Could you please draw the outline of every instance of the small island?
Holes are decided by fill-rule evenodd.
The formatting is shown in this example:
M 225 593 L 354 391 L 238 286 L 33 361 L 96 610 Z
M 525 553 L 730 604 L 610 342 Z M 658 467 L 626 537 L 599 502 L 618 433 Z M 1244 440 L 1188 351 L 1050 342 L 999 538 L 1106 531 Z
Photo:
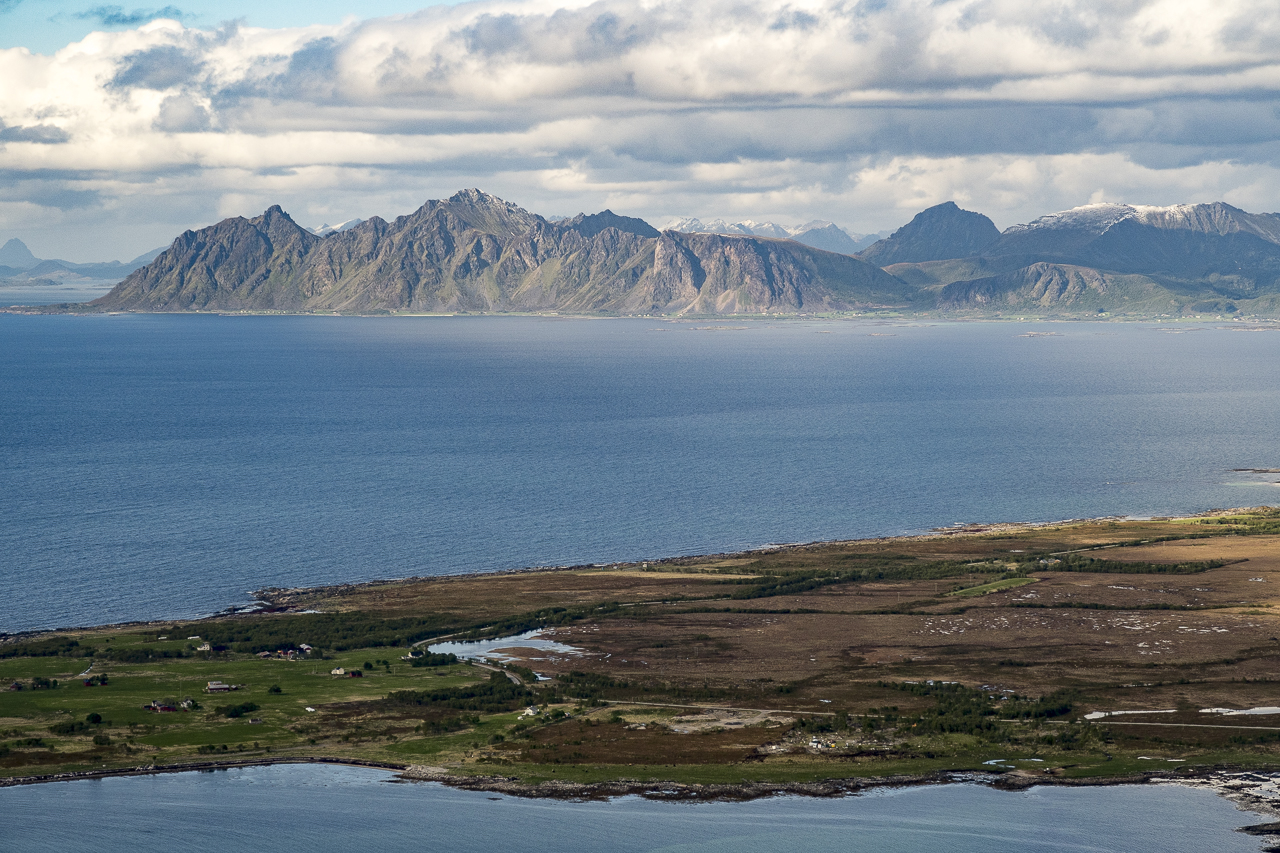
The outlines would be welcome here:
M 783 792 L 835 794 L 875 784 L 977 778 L 1001 786 L 1108 783 L 1280 767 L 1280 714 L 1275 686 L 1280 645 L 1280 508 L 1254 508 L 1175 518 L 957 527 L 925 536 L 781 546 L 755 551 L 643 562 L 387 581 L 309 589 L 263 589 L 259 611 L 188 621 L 142 623 L 7 636 L 0 640 L 0 785 L 105 775 L 283 762 L 335 762 L 379 766 L 454 785 L 542 796 L 748 797 Z

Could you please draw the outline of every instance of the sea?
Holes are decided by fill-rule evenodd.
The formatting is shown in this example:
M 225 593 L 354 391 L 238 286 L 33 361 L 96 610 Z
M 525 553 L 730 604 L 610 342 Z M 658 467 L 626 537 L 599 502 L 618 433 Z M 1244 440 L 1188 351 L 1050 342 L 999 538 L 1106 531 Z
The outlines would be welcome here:
M 201 615 L 251 602 L 254 589 L 723 552 L 772 544 L 918 533 L 957 524 L 1179 514 L 1279 502 L 1280 390 L 1280 333 L 1249 323 L 926 323 L 886 320 L 692 321 L 531 317 L 380 317 L 162 315 L 0 316 L 0 632 Z M 632 796 L 601 803 L 529 800 L 396 782 L 386 771 L 324 766 L 277 766 L 0 788 L 0 849 L 27 851 L 222 850 L 339 851 L 793 851 L 1256 851 L 1261 841 L 1230 830 L 1269 819 L 1241 812 L 1211 792 L 1168 786 L 1040 788 L 1013 794 L 971 784 L 891 789 L 831 801 L 787 797 L 743 803 L 665 803 Z
M 1162 323 L 927 323 L 880 320 L 692 321 L 485 316 L 379 317 L 164 315 L 36 316 L 0 313 L 0 632 L 203 615 L 252 601 L 256 589 L 724 552 L 775 544 L 917 533 L 959 524 L 1181 514 L 1279 502 L 1280 466 L 1280 331 L 1240 322 Z
M 633 795 L 597 803 L 531 799 L 454 790 L 432 783 L 397 783 L 390 772 L 312 765 L 267 767 L 57 783 L 0 789 L 0 809 L 5 821 L 0 847 L 25 853 L 125 853 L 180 850 L 189 853 L 270 850 L 280 853 L 344 853 L 358 851 L 434 853 L 602 853 L 970 853 L 1258 853 L 1264 841 L 1233 830 L 1272 819 L 1238 810 L 1212 792 L 1164 785 L 1075 788 L 1041 787 L 1014 793 L 966 784 L 876 790 L 833 800 L 792 796 L 746 802 L 660 802 Z

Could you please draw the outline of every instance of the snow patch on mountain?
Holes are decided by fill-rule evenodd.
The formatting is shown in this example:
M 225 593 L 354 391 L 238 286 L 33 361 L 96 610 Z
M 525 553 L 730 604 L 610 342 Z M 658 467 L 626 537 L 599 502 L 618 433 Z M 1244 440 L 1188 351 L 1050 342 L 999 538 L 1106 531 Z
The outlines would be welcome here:
M 317 228 L 305 228 L 309 231 L 317 236 L 326 237 L 332 234 L 344 232 L 349 230 L 363 223 L 365 220 L 358 218 L 354 218 L 335 225 L 323 224 Z
M 1064 211 L 1044 215 L 1028 223 L 1015 225 L 1007 229 L 1003 234 L 1012 234 L 1043 229 L 1066 230 L 1084 230 L 1100 236 L 1118 222 L 1136 216 L 1138 209 L 1128 204 L 1100 203 L 1081 206 Z

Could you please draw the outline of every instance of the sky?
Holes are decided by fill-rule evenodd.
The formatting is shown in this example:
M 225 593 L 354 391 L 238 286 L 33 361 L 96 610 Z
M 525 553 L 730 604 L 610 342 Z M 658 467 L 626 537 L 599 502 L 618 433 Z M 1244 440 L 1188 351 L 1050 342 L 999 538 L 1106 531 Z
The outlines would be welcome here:
M 678 217 L 772 220 L 785 225 L 826 218 L 857 234 L 895 229 L 926 207 L 949 200 L 988 215 L 1002 228 L 1057 210 L 1103 201 L 1161 205 L 1221 200 L 1253 212 L 1280 211 L 1280 3 L 1267 0 L 498 0 L 425 6 L 408 0 L 190 3 L 142 7 L 36 0 L 0 0 L 0 241 L 22 238 L 37 256 L 80 261 L 126 259 L 166 244 L 182 231 L 280 204 L 303 226 L 409 213 L 426 201 L 474 186 L 547 216 L 612 209 L 662 226 Z

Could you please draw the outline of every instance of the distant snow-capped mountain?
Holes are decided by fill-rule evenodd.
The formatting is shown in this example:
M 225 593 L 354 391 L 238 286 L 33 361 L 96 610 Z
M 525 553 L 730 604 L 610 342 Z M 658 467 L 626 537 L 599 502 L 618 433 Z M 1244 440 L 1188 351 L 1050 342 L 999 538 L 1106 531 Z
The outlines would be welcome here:
M 664 230 L 686 233 L 703 233 L 754 236 L 778 239 L 789 239 L 824 250 L 845 254 L 853 254 L 872 244 L 885 234 L 853 234 L 826 220 L 815 220 L 792 227 L 784 226 L 770 221 L 758 222 L 751 219 L 730 223 L 719 217 L 705 222 L 695 217 L 683 217 L 670 222 Z
M 313 228 L 307 227 L 306 230 L 317 236 L 326 237 L 332 234 L 344 232 L 350 230 L 366 221 L 359 218 L 354 218 L 335 225 L 323 224 L 317 228 Z

